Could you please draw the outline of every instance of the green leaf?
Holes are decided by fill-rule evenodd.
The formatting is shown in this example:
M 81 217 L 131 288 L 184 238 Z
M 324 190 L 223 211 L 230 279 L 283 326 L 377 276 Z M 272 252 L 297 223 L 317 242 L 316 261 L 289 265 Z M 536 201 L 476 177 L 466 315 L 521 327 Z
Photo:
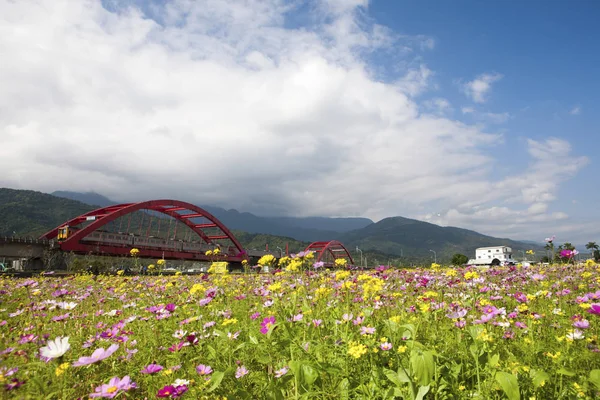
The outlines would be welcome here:
M 477 344 L 474 343 L 469 346 L 469 350 L 474 358 L 477 359 L 479 358 L 480 352 L 478 347 Z
M 251 343 L 257 345 L 258 343 L 258 341 L 256 337 L 252 335 L 249 335 L 249 339 Z
M 494 368 L 498 366 L 500 356 L 498 355 L 500 354 L 496 354 L 488 358 L 488 365 L 490 368 Z
M 209 346 L 208 344 L 207 349 L 210 355 L 211 359 L 216 359 L 216 350 L 210 344 Z
M 405 383 L 409 383 L 410 379 L 407 375 L 402 368 L 399 368 L 397 372 L 389 369 L 384 368 L 383 372 L 388 379 L 389 380 L 395 385 L 398 387 L 402 387 L 404 382 Z
M 434 374 L 435 367 L 435 363 L 433 354 L 429 351 L 412 350 L 410 359 L 412 371 L 415 375 L 420 386 L 428 386 L 432 382 Z
M 271 361 L 269 356 L 265 354 L 260 353 L 254 356 L 255 360 L 262 364 L 269 364 Z
M 404 328 L 405 330 L 403 333 L 403 338 L 408 339 L 415 338 L 415 334 L 416 330 L 414 325 L 412 324 L 403 324 L 405 325 L 401 325 L 400 328 Z
M 429 392 L 430 388 L 430 386 L 420 386 L 416 396 L 415 399 L 416 400 L 423 400 L 424 396 Z
M 319 376 L 319 375 L 316 369 L 311 366 L 307 364 L 303 364 L 301 368 L 302 373 L 302 377 L 303 383 L 307 386 L 309 386 L 313 384 Z
M 567 368 L 562 368 L 555 372 L 562 375 L 571 376 L 571 377 L 576 375 L 575 373 L 571 371 L 566 369 Z
M 455 378 L 456 379 L 458 379 L 458 377 L 462 369 L 462 364 L 456 364 L 452 366 L 451 371 L 451 376 Z
M 544 383 L 549 381 L 550 379 L 550 375 L 544 371 L 540 370 L 531 369 L 530 372 L 530 376 L 533 382 L 534 388 L 538 388 L 545 384 Z
M 299 361 L 295 360 L 296 361 L 290 361 L 289 364 L 288 363 L 290 369 L 295 376 L 299 377 L 301 364 Z
M 217 389 L 219 386 L 225 374 L 223 372 L 217 371 L 218 372 L 213 372 L 212 376 L 210 380 L 210 385 L 207 391 L 209 393 Z
M 349 382 L 347 378 L 344 378 L 338 385 L 337 387 L 339 395 L 341 399 L 345 400 L 349 399 L 349 386 L 350 386 Z
M 590 372 L 589 381 L 598 389 L 600 390 L 600 369 L 595 369 L 591 371 Z
M 510 400 L 520 400 L 520 395 L 518 381 L 516 377 L 512 374 L 502 371 L 496 372 L 495 378 L 508 398 Z

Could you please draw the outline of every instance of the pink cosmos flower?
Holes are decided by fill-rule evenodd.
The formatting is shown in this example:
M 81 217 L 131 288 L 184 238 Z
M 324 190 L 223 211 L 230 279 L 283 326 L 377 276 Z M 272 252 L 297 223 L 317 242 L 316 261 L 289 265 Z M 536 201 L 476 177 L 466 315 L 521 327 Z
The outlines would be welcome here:
M 243 366 L 238 367 L 236 371 L 235 376 L 238 380 L 239 379 L 244 376 L 248 374 L 249 372 L 246 367 L 242 365 Z
M 108 384 L 103 384 L 95 389 L 96 391 L 88 396 L 91 398 L 103 397 L 106 398 L 113 398 L 117 396 L 122 391 L 127 391 L 131 389 L 137 388 L 137 384 L 135 382 L 131 382 L 130 376 L 125 376 L 121 379 L 118 377 L 112 377 Z
M 16 378 L 13 378 L 10 382 L 5 385 L 5 389 L 8 391 L 16 389 L 23 385 L 25 383 L 24 381 L 20 381 Z
M 263 319 L 261 326 L 260 332 L 263 334 L 267 334 L 269 330 L 270 327 L 275 324 L 276 320 L 274 316 L 270 316 Z
M 258 318 L 260 317 L 260 313 L 258 312 L 256 312 L 249 317 L 253 320 L 259 319 Z
M 578 320 L 573 323 L 573 327 L 581 329 L 586 329 L 590 327 L 589 321 L 588 321 L 584 319 L 580 319 L 582 320 Z
M 112 344 L 108 349 L 100 348 L 94 351 L 90 357 L 80 357 L 79 360 L 73 363 L 73 366 L 80 366 L 89 365 L 103 360 L 107 358 L 115 352 L 119 348 L 119 344 Z
M 276 371 L 275 372 L 275 377 L 278 378 L 279 378 L 284 375 L 289 371 L 289 368 L 286 366 Z
M 196 370 L 199 375 L 204 376 L 211 374 L 213 371 L 211 367 L 206 365 L 201 364 L 196 367 Z
M 146 374 L 153 374 L 159 372 L 165 368 L 158 364 L 150 364 L 145 367 L 145 368 L 141 370 L 141 373 Z
M 391 350 L 393 346 L 392 344 L 388 342 L 383 342 L 385 343 L 381 343 L 380 346 L 381 350 L 386 351 L 387 351 Z

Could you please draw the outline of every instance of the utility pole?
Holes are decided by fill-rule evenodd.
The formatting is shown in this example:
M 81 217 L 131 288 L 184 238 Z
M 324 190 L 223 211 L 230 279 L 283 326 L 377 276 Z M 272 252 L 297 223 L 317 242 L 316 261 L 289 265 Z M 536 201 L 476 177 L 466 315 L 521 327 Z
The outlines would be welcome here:
M 433 250 L 429 250 L 429 251 L 434 253 L 434 263 L 438 264 L 437 263 L 437 256 L 435 251 Z
M 359 252 L 360 252 L 360 265 L 362 268 L 363 264 L 363 256 L 362 249 L 361 251 L 357 245 L 356 247 L 356 251 Z

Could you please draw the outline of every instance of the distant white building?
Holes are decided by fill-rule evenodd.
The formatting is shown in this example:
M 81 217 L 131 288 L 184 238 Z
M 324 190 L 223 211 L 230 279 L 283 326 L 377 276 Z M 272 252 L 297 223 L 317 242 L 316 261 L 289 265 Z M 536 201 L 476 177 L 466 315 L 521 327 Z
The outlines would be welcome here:
M 468 264 L 475 265 L 501 265 L 514 264 L 518 262 L 512 258 L 512 250 L 510 247 L 502 246 L 493 246 L 491 247 L 484 247 L 476 249 L 476 254 L 474 259 L 469 260 Z

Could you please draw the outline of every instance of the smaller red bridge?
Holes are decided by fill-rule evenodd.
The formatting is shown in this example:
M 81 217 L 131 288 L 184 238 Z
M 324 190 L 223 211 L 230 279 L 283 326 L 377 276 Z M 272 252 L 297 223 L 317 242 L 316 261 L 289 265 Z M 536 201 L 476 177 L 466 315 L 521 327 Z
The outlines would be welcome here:
M 337 259 L 345 259 L 348 265 L 354 265 L 354 262 L 350 253 L 343 245 L 341 242 L 334 240 L 328 242 L 324 241 L 318 242 L 314 242 L 307 247 L 306 247 L 305 251 L 312 251 L 316 253 L 316 262 L 324 262 L 328 265 L 333 265 Z

